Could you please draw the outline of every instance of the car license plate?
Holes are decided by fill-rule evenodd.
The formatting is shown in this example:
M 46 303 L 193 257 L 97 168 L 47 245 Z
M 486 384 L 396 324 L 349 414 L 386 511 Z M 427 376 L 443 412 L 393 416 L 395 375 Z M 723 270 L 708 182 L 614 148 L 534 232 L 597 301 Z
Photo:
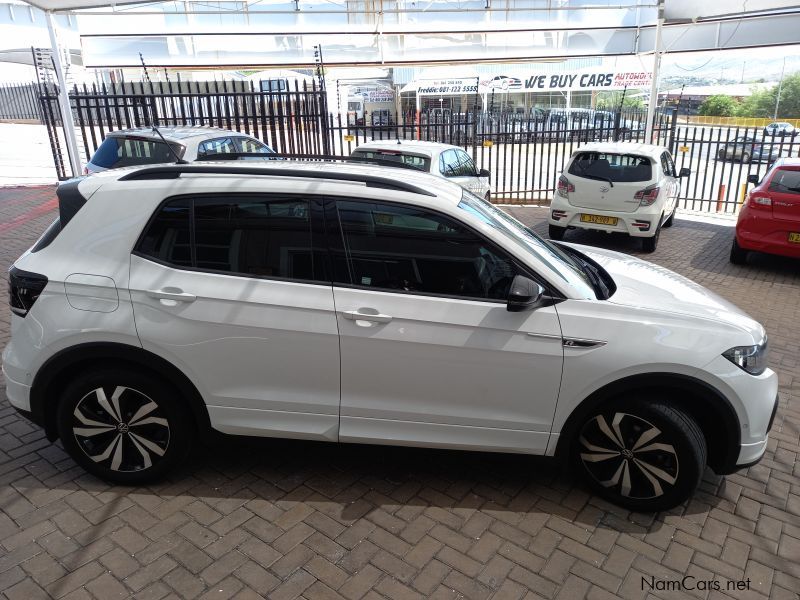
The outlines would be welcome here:
M 800 233 L 796 232 L 790 232 L 788 235 L 788 241 L 791 243 L 796 243 L 800 244 Z
M 604 225 L 615 226 L 618 221 L 618 217 L 612 217 L 600 215 L 586 214 L 581 214 L 580 221 L 586 223 L 591 223 Z

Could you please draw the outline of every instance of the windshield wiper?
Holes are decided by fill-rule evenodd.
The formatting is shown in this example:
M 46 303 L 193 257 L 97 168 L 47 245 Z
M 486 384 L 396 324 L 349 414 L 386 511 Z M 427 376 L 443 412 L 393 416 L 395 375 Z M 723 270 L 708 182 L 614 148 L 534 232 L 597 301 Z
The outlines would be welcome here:
M 604 177 L 599 175 L 589 174 L 586 170 L 586 168 L 579 164 L 576 165 L 582 174 L 587 178 L 596 180 L 600 180 L 608 182 L 613 189 L 614 186 L 613 181 L 608 177 Z

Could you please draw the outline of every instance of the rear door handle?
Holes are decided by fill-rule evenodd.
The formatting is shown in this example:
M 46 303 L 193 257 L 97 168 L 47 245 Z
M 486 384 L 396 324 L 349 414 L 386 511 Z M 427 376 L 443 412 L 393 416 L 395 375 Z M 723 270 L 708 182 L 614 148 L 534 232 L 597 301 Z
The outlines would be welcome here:
M 388 315 L 364 313 L 357 311 L 343 311 L 342 314 L 346 319 L 357 321 L 367 321 L 379 323 L 387 323 L 391 321 L 392 317 Z
M 169 300 L 183 302 L 193 302 L 197 299 L 196 295 L 179 291 L 153 290 L 148 290 L 144 292 L 149 297 L 161 300 Z

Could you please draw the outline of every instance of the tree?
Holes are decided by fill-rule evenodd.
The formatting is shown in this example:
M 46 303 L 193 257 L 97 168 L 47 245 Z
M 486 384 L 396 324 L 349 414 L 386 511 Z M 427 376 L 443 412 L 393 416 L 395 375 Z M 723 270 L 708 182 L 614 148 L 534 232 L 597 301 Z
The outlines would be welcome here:
M 778 90 L 778 86 L 776 85 L 768 89 L 760 90 L 754 90 L 750 96 L 744 99 L 737 111 L 737 116 L 747 117 L 766 118 L 772 119 L 774 116 Z M 778 110 L 778 118 L 800 118 L 800 73 L 795 73 L 784 78 L 781 87 L 781 95 Z
M 800 117 L 800 73 L 796 73 L 784 78 L 781 87 L 780 103 L 778 113 L 778 118 L 796 118 Z M 777 94 L 777 89 L 773 97 L 773 101 Z M 774 113 L 774 101 L 773 104 L 773 112 L 770 116 Z
M 736 115 L 738 106 L 738 102 L 732 97 L 725 95 L 715 95 L 707 98 L 700 107 L 699 114 L 706 116 L 720 116 L 727 117 Z

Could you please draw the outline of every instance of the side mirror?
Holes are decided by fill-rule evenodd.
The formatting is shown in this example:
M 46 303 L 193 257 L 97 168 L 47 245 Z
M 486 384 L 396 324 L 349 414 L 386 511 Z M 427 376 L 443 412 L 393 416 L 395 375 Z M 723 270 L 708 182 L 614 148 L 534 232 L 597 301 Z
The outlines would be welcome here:
M 680 169 L 679 176 L 681 178 L 688 177 L 692 174 L 691 173 L 690 169 L 686 167 Z
M 756 174 L 749 174 L 747 178 L 747 183 L 758 184 L 759 182 L 759 176 Z
M 490 177 L 491 174 L 489 170 L 485 169 L 479 169 L 478 173 L 477 174 L 478 177 Z
M 509 292 L 507 302 L 507 310 L 511 312 L 519 312 L 532 309 L 541 303 L 545 292 L 544 288 L 536 282 L 522 275 L 516 275 L 513 280 Z

